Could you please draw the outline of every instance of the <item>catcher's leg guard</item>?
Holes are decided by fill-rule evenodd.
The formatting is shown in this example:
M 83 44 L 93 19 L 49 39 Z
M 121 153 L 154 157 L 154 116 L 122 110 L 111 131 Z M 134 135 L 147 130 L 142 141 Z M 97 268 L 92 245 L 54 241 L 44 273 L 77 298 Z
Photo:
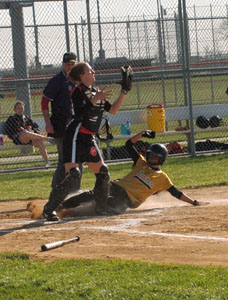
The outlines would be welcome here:
M 73 183 L 72 181 L 72 185 L 69 190 L 69 194 L 74 193 L 76 193 L 79 189 L 80 191 L 81 186 L 81 182 L 83 167 L 81 163 L 79 165 L 80 176 L 76 178 L 75 182 Z
M 70 189 L 75 185 L 76 179 L 80 180 L 80 170 L 77 168 L 73 168 L 67 173 L 66 174 L 65 179 L 51 191 L 49 198 L 49 200 L 44 207 L 44 209 L 43 214 L 46 219 L 48 219 L 48 216 L 53 214 L 53 212 L 60 204 L 65 198 L 68 194 Z
M 107 207 L 107 200 L 109 193 L 109 181 L 110 175 L 109 177 L 108 167 L 105 165 L 103 165 L 100 169 L 100 173 L 95 174 L 96 178 L 96 181 L 94 189 L 94 199 L 96 203 L 96 213 L 98 214 L 102 214 L 106 211 Z

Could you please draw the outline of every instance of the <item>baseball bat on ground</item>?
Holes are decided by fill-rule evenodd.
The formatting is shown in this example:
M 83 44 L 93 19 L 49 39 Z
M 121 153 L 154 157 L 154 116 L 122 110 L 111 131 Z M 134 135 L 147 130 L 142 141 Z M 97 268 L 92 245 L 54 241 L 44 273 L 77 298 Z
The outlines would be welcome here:
M 45 244 L 41 246 L 41 251 L 45 251 L 57 248 L 70 243 L 75 242 L 80 240 L 80 237 L 78 236 L 74 237 L 76 238 L 72 238 L 70 239 L 57 241 Z

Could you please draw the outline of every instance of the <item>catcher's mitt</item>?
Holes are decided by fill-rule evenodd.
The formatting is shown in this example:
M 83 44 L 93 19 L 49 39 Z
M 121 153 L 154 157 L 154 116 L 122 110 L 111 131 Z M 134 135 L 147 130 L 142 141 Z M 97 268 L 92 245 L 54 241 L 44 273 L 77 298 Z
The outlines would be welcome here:
M 121 92 L 125 93 L 125 94 L 132 89 L 133 72 L 131 66 L 122 66 L 121 69 L 122 80 L 119 82 L 117 83 L 121 84 L 122 88 Z

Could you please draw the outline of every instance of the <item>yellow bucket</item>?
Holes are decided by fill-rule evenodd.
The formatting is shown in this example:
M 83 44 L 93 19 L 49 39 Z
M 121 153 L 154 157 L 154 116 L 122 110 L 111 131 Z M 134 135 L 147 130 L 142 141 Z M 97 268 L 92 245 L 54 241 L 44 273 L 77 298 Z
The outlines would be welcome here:
M 163 104 L 152 104 L 147 106 L 147 121 L 148 129 L 152 130 L 159 133 L 164 132 L 165 132 L 165 109 Z

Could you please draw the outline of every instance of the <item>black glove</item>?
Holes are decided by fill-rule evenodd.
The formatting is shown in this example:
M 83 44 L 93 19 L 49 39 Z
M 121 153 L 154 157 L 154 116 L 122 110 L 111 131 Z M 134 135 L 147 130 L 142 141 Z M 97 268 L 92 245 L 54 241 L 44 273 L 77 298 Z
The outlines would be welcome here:
M 122 88 L 121 92 L 125 93 L 125 94 L 132 89 L 133 72 L 131 66 L 122 66 L 121 69 L 122 80 L 119 82 L 117 83 L 121 84 Z
M 142 137 L 151 138 L 155 138 L 156 134 L 155 131 L 149 130 L 144 131 L 142 133 Z
M 227 86 L 226 93 L 227 95 L 228 93 L 228 88 Z
M 193 205 L 194 206 L 199 206 L 201 204 L 196 200 L 194 200 Z

